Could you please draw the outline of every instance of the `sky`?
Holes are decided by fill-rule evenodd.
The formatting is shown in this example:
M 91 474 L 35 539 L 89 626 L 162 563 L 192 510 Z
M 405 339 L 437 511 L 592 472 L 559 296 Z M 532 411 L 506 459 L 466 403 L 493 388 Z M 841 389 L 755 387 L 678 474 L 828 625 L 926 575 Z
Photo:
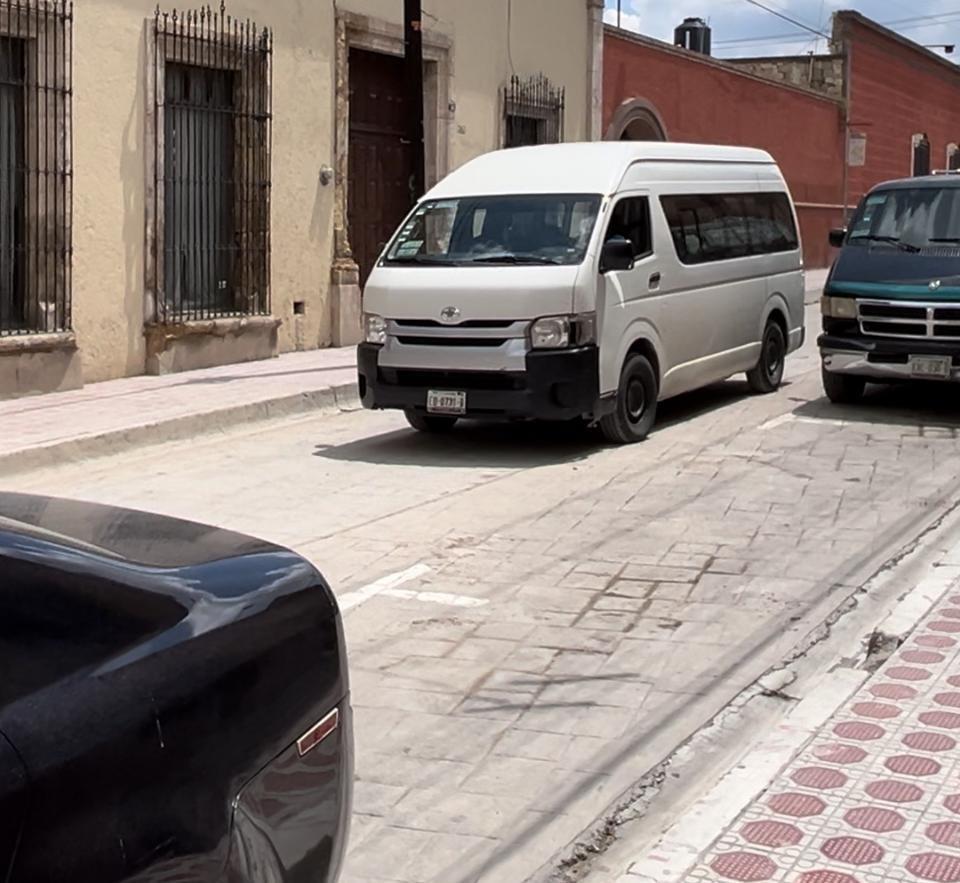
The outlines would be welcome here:
M 958 43 L 957 50 L 951 59 L 960 61 L 960 0 L 758 0 L 764 5 L 807 26 L 806 30 L 754 5 L 748 0 L 622 0 L 621 26 L 672 43 L 673 29 L 687 16 L 697 16 L 706 19 L 713 30 L 713 54 L 719 57 L 729 57 L 780 54 L 797 54 L 826 50 L 826 40 L 813 32 L 829 34 L 831 14 L 838 9 L 853 9 L 922 44 Z M 617 0 L 606 0 L 606 21 L 615 25 L 617 16 Z

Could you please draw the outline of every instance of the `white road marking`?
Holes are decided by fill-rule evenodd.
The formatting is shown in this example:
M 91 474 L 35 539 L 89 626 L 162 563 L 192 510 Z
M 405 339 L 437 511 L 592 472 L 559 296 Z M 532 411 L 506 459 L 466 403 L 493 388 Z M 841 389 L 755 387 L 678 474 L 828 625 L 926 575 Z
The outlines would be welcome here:
M 430 572 L 430 567 L 421 563 L 399 572 L 385 576 L 378 580 L 352 592 L 342 595 L 337 599 L 342 613 L 357 607 L 382 594 L 421 577 Z
M 485 606 L 490 603 L 488 599 L 438 592 L 426 592 L 400 588 L 403 585 L 424 576 L 432 570 L 428 565 L 418 564 L 410 568 L 384 577 L 359 589 L 345 594 L 338 599 L 340 608 L 343 613 L 355 608 L 376 597 L 386 597 L 455 607 L 474 608 Z
M 433 603 L 447 606 L 476 608 L 488 605 L 490 600 L 467 596 L 436 592 L 420 592 L 402 589 L 386 589 L 380 595 L 406 600 L 412 600 L 425 603 Z
M 869 676 L 867 671 L 838 668 L 811 688 L 808 694 L 773 732 L 751 744 L 739 764 L 718 782 L 712 790 L 668 830 L 652 850 L 634 862 L 617 883 L 673 883 L 684 878 L 702 854 L 734 821 L 809 739 L 818 731 Z
M 790 423 L 799 423 L 811 425 L 826 426 L 845 427 L 850 425 L 850 421 L 832 418 L 824 418 L 802 417 L 796 415 L 792 413 L 786 413 L 770 420 L 762 424 L 758 427 L 759 431 L 768 431 Z
M 793 413 L 786 413 L 768 421 L 759 426 L 759 431 L 765 431 L 773 429 L 785 424 L 795 421 L 797 419 Z

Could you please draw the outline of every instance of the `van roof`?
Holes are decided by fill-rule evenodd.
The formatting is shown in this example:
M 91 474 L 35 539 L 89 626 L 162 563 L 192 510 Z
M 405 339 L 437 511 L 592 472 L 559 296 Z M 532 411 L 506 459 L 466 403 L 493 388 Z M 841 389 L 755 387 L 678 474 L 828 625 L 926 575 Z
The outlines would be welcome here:
M 925 176 L 921 176 L 891 180 L 875 185 L 869 192 L 881 190 L 929 188 L 938 189 L 956 188 L 960 187 L 960 174 L 952 172 Z
M 768 152 L 751 148 L 665 142 L 623 142 L 568 143 L 498 150 L 469 161 L 440 182 L 427 194 L 427 198 L 452 198 L 465 195 L 558 193 L 609 194 L 615 192 L 630 165 L 635 162 L 650 161 L 728 163 L 774 165 L 775 161 Z

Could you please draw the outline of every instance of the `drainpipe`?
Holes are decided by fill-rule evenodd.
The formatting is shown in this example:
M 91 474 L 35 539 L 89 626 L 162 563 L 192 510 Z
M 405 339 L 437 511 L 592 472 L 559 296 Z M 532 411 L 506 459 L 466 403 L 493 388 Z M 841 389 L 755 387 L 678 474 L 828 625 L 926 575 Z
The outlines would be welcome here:
M 587 139 L 591 141 L 603 140 L 603 63 L 604 41 L 604 24 L 603 20 L 604 6 L 603 0 L 587 0 L 588 28 L 589 39 L 587 81 L 588 85 L 587 96 Z
M 422 15 L 421 0 L 404 0 L 405 50 L 405 91 L 410 115 L 408 137 L 412 145 L 413 161 L 413 170 L 410 183 L 411 205 L 420 199 L 425 191 L 425 149 Z

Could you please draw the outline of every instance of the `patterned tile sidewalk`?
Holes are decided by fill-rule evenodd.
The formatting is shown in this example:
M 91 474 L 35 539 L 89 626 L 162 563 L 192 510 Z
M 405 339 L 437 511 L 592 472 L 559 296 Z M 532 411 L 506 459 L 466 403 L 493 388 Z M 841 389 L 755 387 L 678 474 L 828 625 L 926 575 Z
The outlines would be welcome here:
M 960 882 L 960 593 L 955 589 L 941 599 L 894 656 L 853 696 L 768 788 L 714 844 L 700 863 L 684 879 L 689 883 L 736 881 L 792 883 L 880 883 L 884 881 Z

